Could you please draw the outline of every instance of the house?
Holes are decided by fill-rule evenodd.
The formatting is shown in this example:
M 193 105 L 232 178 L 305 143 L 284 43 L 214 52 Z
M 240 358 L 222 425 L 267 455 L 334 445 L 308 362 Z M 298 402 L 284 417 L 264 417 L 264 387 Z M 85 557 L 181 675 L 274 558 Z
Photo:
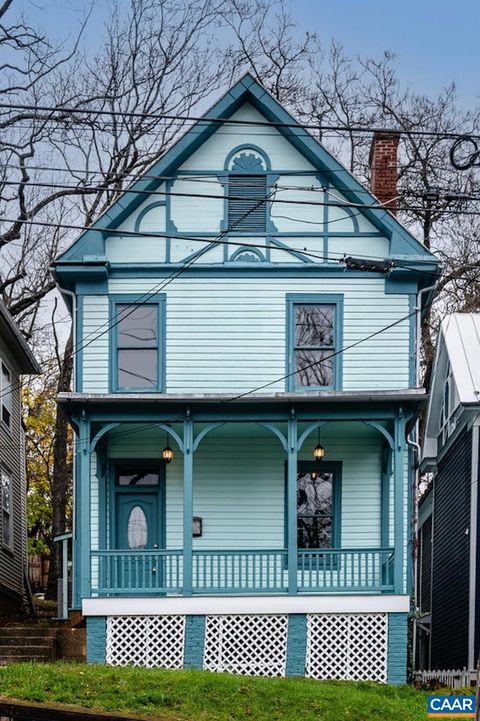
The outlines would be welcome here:
M 437 260 L 249 74 L 236 83 L 173 147 L 55 262 L 54 274 L 75 318 L 75 390 L 58 396 L 76 431 L 74 563 L 74 606 L 86 616 L 88 661 L 101 663 L 200 668 L 256 674 L 369 679 L 397 683 L 405 681 L 411 564 L 411 460 L 407 439 L 426 394 L 415 383 L 416 305 L 428 306 Z M 393 204 L 398 136 L 376 135 L 372 159 Z
M 419 527 L 417 589 L 417 667 L 421 669 L 475 669 L 478 657 L 480 637 L 480 570 L 478 540 L 479 427 L 480 423 L 480 314 L 454 313 L 444 319 L 439 330 L 425 430 L 421 471 L 433 474 L 429 490 L 420 503 L 418 523 Z
M 21 416 L 21 376 L 41 373 L 40 368 L 24 338 L 1 299 L 0 302 L 0 482 L 1 507 L 0 526 L 0 616 L 19 612 L 23 602 L 25 575 L 27 566 L 26 484 L 25 439 Z

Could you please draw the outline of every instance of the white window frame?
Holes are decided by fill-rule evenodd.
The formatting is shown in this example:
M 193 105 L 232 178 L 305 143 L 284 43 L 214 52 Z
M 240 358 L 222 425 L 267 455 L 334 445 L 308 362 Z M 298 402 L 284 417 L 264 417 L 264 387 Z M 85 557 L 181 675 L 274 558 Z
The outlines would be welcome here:
M 452 414 L 452 410 L 453 402 L 452 404 L 453 375 L 451 369 L 448 370 L 445 381 L 445 385 L 442 398 L 440 414 L 440 427 L 439 432 L 442 448 L 445 444 L 450 436 L 450 425 Z
M 1 494 L 2 526 L 2 547 L 7 549 L 12 552 L 14 543 L 13 532 L 13 493 L 12 474 L 5 469 L 5 467 L 1 467 L 0 470 Z M 5 513 L 8 513 L 9 535 L 10 543 L 5 542 L 5 524 L 4 526 Z M 4 489 L 6 480 L 8 480 L 9 496 L 9 507 L 5 509 L 5 498 Z

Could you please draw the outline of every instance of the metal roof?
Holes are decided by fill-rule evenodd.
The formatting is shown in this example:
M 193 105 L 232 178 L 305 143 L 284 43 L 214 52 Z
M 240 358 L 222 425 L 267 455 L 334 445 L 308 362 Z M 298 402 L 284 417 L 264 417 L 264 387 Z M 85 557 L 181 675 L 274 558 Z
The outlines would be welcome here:
M 480 313 L 453 313 L 446 317 L 441 323 L 441 337 L 443 337 L 448 356 L 461 404 L 480 403 Z

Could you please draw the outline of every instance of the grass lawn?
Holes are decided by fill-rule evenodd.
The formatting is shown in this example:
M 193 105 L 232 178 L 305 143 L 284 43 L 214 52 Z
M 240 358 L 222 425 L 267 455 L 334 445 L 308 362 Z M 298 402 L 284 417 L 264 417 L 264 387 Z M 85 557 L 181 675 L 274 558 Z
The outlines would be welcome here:
M 142 715 L 163 715 L 197 721 L 426 721 L 426 693 L 407 687 L 394 687 L 362 682 L 319 682 L 306 679 L 272 679 L 245 677 L 196 671 L 167 671 L 159 669 L 113 668 L 59 662 L 55 664 L 24 663 L 0 668 L 0 696 L 29 701 L 75 704 L 100 710 L 130 712 Z

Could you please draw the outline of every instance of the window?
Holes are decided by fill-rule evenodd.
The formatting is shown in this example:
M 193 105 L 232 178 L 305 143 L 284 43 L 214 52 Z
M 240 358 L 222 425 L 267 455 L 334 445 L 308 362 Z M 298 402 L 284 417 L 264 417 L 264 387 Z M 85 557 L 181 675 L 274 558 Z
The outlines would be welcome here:
M 12 377 L 10 372 L 3 362 L 1 362 L 0 388 L 1 406 L 1 414 L 2 420 L 9 428 L 11 425 L 12 401 Z
M 332 548 L 334 535 L 334 475 L 332 471 L 325 471 L 319 472 L 315 467 L 308 470 L 299 470 L 297 477 L 297 549 L 311 549 Z
M 440 412 L 440 431 L 439 435 L 440 439 L 440 446 L 444 446 L 455 427 L 454 423 L 452 423 L 453 401 L 453 377 L 450 369 L 449 368 L 444 387 L 442 402 Z
M 3 468 L 0 472 L 1 480 L 2 510 L 2 542 L 4 546 L 11 549 L 13 545 L 12 511 L 11 504 L 11 478 Z
M 267 180 L 265 175 L 230 174 L 228 188 L 228 228 L 232 228 L 232 232 L 239 233 L 266 233 L 267 221 L 267 202 L 260 203 L 261 200 L 266 198 L 267 192 Z
M 133 466 L 120 466 L 117 468 L 116 483 L 120 486 L 158 486 L 160 477 L 158 466 L 143 466 L 135 465 Z
M 341 381 L 341 357 L 337 354 L 340 349 L 340 330 L 342 301 L 341 297 L 303 296 L 287 297 L 288 305 L 288 330 L 289 340 L 287 376 L 287 390 L 310 389 L 340 389 Z
M 165 332 L 164 314 L 162 310 L 164 306 L 163 296 L 159 301 L 144 303 L 129 303 L 117 302 L 113 303 L 112 317 L 114 326 L 114 345 L 112 349 L 112 356 L 114 360 L 114 366 L 112 372 L 112 385 L 114 391 L 162 391 L 164 387 L 164 357 L 163 348 Z

